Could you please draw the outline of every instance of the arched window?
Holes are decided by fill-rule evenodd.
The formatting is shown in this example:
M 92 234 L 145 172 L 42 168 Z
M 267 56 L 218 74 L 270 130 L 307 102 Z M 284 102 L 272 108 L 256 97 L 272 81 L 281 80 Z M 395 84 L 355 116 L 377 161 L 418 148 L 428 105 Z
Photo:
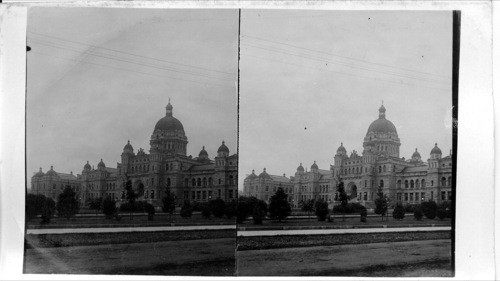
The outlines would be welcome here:
M 209 177 L 208 180 L 208 185 L 211 186 L 213 185 L 213 182 L 211 177 Z
M 444 177 L 442 177 L 441 182 L 441 186 L 446 186 L 446 178 Z
M 386 166 L 384 164 L 383 168 L 383 172 L 386 172 Z
M 379 168 L 379 173 L 383 172 L 382 171 L 382 167 L 381 166 L 377 167 Z
M 231 174 L 229 177 L 229 185 L 233 185 L 233 177 Z
M 425 187 L 425 179 L 422 179 L 421 182 L 421 186 L 424 187 Z
M 189 182 L 187 178 L 186 178 L 184 182 L 185 187 L 188 187 L 188 182 Z
M 433 186 L 434 182 L 435 181 L 431 180 L 431 186 Z
M 222 181 L 219 177 L 218 182 L 218 184 L 221 185 L 222 183 Z
M 411 180 L 410 183 L 410 188 L 414 188 L 414 180 Z
M 405 188 L 409 188 L 409 184 L 408 180 L 405 180 Z
M 384 181 L 382 180 L 380 180 L 380 187 L 384 187 Z
M 198 178 L 197 181 L 197 186 L 199 186 L 200 188 L 201 184 L 201 178 Z
M 451 186 L 452 184 L 452 178 L 450 177 L 448 177 L 448 186 Z
M 416 188 L 419 188 L 420 186 L 420 181 L 418 180 L 416 180 L 415 183 Z
M 196 181 L 193 177 L 192 182 L 192 186 L 195 187 L 196 185 Z
M 170 188 L 171 183 L 171 179 L 169 178 L 167 178 L 167 184 L 166 182 L 168 188 L 169 186 Z
M 397 183 L 397 188 L 401 188 L 401 184 L 402 184 L 401 180 L 398 180 Z
M 206 187 L 207 185 L 207 179 L 205 178 L 203 178 L 203 187 Z

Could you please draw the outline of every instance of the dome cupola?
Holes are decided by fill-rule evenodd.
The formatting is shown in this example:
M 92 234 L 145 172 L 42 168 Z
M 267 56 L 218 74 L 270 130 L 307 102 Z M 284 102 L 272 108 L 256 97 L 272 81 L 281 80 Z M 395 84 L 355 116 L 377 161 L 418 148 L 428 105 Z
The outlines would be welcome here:
M 220 147 L 219 147 L 217 151 L 218 157 L 225 157 L 229 156 L 229 148 L 226 146 L 224 141 L 222 141 L 222 143 Z
M 46 174 L 46 175 L 51 176 L 56 176 L 57 174 L 54 170 L 52 165 L 50 169 Z
M 165 154 L 169 156 L 176 155 L 174 154 L 186 155 L 188 141 L 182 123 L 178 119 L 173 116 L 173 106 L 170 104 L 170 98 L 166 108 L 166 115 L 156 123 L 153 133 L 150 139 L 150 147 L 151 145 L 150 153 L 157 154 Z
M 318 170 L 318 164 L 317 166 L 316 161 L 314 161 L 314 162 L 311 166 L 311 171 L 314 172 Z
M 421 161 L 421 156 L 416 147 L 414 154 L 413 152 L 411 159 L 413 160 L 411 161 Z
M 91 170 L 91 167 L 88 160 L 87 162 L 84 166 L 84 170 Z
M 262 173 L 259 174 L 259 178 L 266 179 L 271 179 L 271 178 L 267 172 L 266 173 L 266 168 L 264 168 Z
M 42 168 L 40 167 L 38 172 L 33 176 L 36 177 L 41 177 L 45 174 L 42 172 Z
M 248 180 L 252 180 L 258 177 L 257 176 L 255 173 L 255 170 L 252 170 L 252 172 L 247 178 Z
M 133 148 L 131 144 L 130 145 L 130 140 L 128 140 L 126 145 L 124 146 L 123 153 L 133 153 Z
M 98 164 L 98 169 L 101 170 L 105 169 L 106 167 L 102 159 L 102 157 L 100 161 Z
M 208 155 L 207 151 L 206 151 L 204 146 L 203 146 L 201 151 L 199 153 L 199 157 L 205 156 L 208 157 Z
M 300 163 L 300 164 L 297 168 L 297 172 L 304 172 L 304 166 L 303 168 L 302 163 Z
M 162 131 L 174 134 L 179 134 L 184 135 L 184 129 L 182 124 L 177 118 L 173 117 L 173 107 L 169 101 L 168 105 L 166 107 L 166 116 L 162 118 L 157 122 L 155 126 L 154 131 Z
M 433 159 L 440 159 L 442 154 L 442 153 L 441 149 L 437 146 L 437 143 L 435 143 L 435 145 L 433 149 L 432 148 L 430 155 L 432 160 Z
M 382 103 L 381 107 L 379 109 L 379 117 L 369 125 L 363 144 L 364 149 L 363 154 L 366 153 L 380 154 L 399 158 L 399 148 L 401 144 L 398 135 L 397 130 L 394 124 L 390 121 L 386 119 L 386 109 Z
M 337 155 L 346 155 L 347 153 L 347 152 L 344 146 L 343 145 L 342 141 L 341 144 L 338 148 L 337 151 Z

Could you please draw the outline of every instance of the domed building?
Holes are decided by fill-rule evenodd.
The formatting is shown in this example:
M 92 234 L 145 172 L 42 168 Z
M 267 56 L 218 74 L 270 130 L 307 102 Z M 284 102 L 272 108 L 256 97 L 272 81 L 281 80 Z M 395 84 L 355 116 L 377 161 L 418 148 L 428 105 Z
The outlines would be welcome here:
M 272 175 L 268 174 L 265 167 L 262 172 L 257 176 L 254 171 L 244 179 L 244 185 L 243 195 L 248 197 L 252 196 L 265 201 L 269 203 L 271 196 L 275 194 L 278 188 L 282 188 L 288 194 L 292 193 L 293 189 L 293 185 L 290 179 L 284 173 L 282 176 Z M 291 204 L 293 199 L 293 198 L 289 195 L 288 199 Z M 300 169 L 303 166 L 299 166 Z
M 166 108 L 166 114 L 156 122 L 149 141 L 150 145 L 149 154 L 139 147 L 136 154 L 130 141 L 124 146 L 121 155 L 121 162 L 114 168 L 107 167 L 102 159 L 97 165 L 97 169 L 92 168 L 88 161 L 83 168 L 82 174 L 75 177 L 81 190 L 80 195 L 80 202 L 84 202 L 88 199 L 109 197 L 118 201 L 125 200 L 126 194 L 124 189 L 126 182 L 130 180 L 134 190 L 139 196 L 137 200 L 146 200 L 158 208 L 163 205 L 161 200 L 169 191 L 175 195 L 177 205 L 182 205 L 185 200 L 193 202 L 206 202 L 212 199 L 220 198 L 226 201 L 237 199 L 237 173 L 238 161 L 237 154 L 231 155 L 229 149 L 223 140 L 215 156 L 212 160 L 203 145 L 197 157 L 187 156 L 187 149 L 188 140 L 182 122 L 173 116 L 173 105 L 169 102 Z M 40 183 L 38 179 L 47 175 L 50 171 L 44 175 L 41 170 L 31 178 L 33 183 Z
M 383 104 L 379 109 L 378 118 L 369 125 L 363 140 L 363 151 L 360 156 L 356 150 L 348 153 L 342 142 L 338 148 L 333 158 L 334 164 L 330 165 L 330 169 L 320 169 L 315 162 L 311 165 L 310 171 L 305 170 L 301 163 L 292 177 L 285 179 L 270 175 L 276 178 L 275 182 L 265 184 L 270 186 L 285 182 L 294 186 L 288 193 L 294 207 L 299 207 L 301 202 L 312 199 L 330 202 L 330 208 L 338 199 L 337 186 L 341 180 L 352 202 L 357 202 L 369 208 L 373 208 L 378 189 L 382 188 L 384 194 L 388 196 L 391 205 L 397 202 L 405 204 L 418 204 L 423 201 L 432 200 L 439 203 L 445 201 L 451 200 L 453 187 L 452 180 L 452 155 L 442 157 L 442 153 L 437 144 L 430 151 L 428 161 L 424 162 L 417 148 L 408 160 L 400 156 L 400 148 L 401 144 L 395 124 L 386 118 L 386 109 Z M 253 173 L 244 181 L 244 194 L 249 195 L 258 195 L 263 194 L 263 185 L 257 182 Z

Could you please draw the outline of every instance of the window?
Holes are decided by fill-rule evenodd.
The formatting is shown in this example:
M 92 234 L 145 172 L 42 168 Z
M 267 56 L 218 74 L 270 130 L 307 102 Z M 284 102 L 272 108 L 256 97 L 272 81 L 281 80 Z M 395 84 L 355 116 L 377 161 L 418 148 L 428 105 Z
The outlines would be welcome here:
M 200 187 L 201 185 L 201 178 L 198 178 L 197 181 L 197 186 Z
M 195 187 L 196 185 L 196 181 L 193 177 L 192 182 L 192 186 Z
M 363 196 L 363 200 L 366 201 L 367 201 L 367 192 L 364 192 Z
M 405 188 L 409 188 L 409 184 L 408 180 L 405 180 Z
M 381 166 L 377 167 L 379 168 L 379 173 L 383 172 L 382 171 L 382 167 Z
M 446 185 L 451 186 L 452 182 L 452 178 L 450 177 L 448 177 L 448 184 Z
M 421 186 L 424 187 L 425 187 L 425 179 L 422 179 L 421 182 Z
M 205 200 L 206 200 L 207 196 L 207 192 L 206 191 L 202 191 L 202 199 Z
M 410 188 L 414 188 L 414 181 L 412 180 L 410 180 Z
M 446 186 L 446 178 L 444 177 L 442 177 L 441 182 L 441 186 Z
M 203 187 L 206 187 L 207 185 L 207 179 L 205 178 L 203 178 Z
M 405 201 L 408 201 L 408 193 L 403 194 L 405 195 Z
M 208 180 L 208 184 L 209 186 L 213 186 L 213 182 L 211 177 L 209 177 Z
M 446 193 L 447 192 L 443 191 L 441 193 L 441 200 L 445 201 L 446 199 Z
M 432 179 L 431 181 L 431 185 L 432 187 L 434 183 Z
M 401 180 L 398 180 L 397 183 L 397 188 L 401 188 Z
M 231 174 L 229 177 L 229 185 L 233 185 L 233 177 Z
M 420 186 L 420 181 L 418 180 L 416 180 L 415 183 L 416 188 L 419 188 Z
M 167 184 L 166 182 L 167 187 L 170 187 L 171 183 L 171 179 L 169 178 L 167 178 Z
M 384 181 L 382 180 L 380 180 L 380 187 L 384 187 Z
M 402 198 L 401 193 L 397 193 L 397 200 L 400 201 L 401 201 Z
M 196 195 L 195 197 L 196 194 L 195 191 L 193 191 L 191 192 L 192 196 L 192 200 L 195 200 L 196 199 Z
M 218 184 L 221 185 L 222 183 L 221 179 L 219 177 L 218 182 Z
M 265 188 L 266 193 L 267 192 L 269 191 L 269 187 L 267 185 Z
M 431 200 L 430 198 L 431 202 L 434 198 L 434 194 L 432 190 L 431 193 Z
M 153 190 L 151 190 L 151 199 L 155 199 L 155 191 Z
M 144 195 L 145 199 L 147 199 L 149 198 L 149 190 L 146 190 L 145 197 Z
M 233 197 L 233 190 L 229 190 L 229 198 L 232 199 Z
M 410 193 L 410 201 L 414 201 L 414 193 Z
M 184 182 L 184 186 L 187 187 L 188 187 L 188 182 L 190 181 L 186 178 Z
M 210 189 L 208 192 L 208 198 L 211 199 L 212 199 L 212 192 Z
M 386 166 L 384 164 L 383 168 L 383 172 L 386 172 Z

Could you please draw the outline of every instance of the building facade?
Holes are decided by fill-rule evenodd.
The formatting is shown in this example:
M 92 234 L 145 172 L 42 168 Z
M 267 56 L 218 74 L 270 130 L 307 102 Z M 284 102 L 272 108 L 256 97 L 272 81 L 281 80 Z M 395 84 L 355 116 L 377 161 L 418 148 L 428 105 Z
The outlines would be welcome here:
M 161 198 L 165 196 L 167 191 L 174 193 L 177 205 L 181 205 L 186 200 L 198 202 L 204 202 L 218 198 L 229 201 L 237 198 L 237 175 L 238 159 L 237 154 L 231 154 L 223 140 L 215 156 L 212 160 L 203 146 L 197 157 L 186 156 L 188 140 L 181 122 L 173 116 L 173 107 L 169 102 L 166 108 L 166 115 L 157 122 L 150 138 L 150 149 L 148 154 L 141 147 L 136 154 L 129 140 L 121 152 L 121 161 L 116 168 L 108 168 L 101 159 L 95 170 L 88 162 L 84 165 L 82 173 L 74 178 L 74 187 L 79 189 L 80 202 L 84 202 L 88 198 L 109 197 L 118 200 L 125 200 L 125 183 L 130 180 L 134 190 L 139 196 L 138 200 L 145 200 L 156 206 L 162 206 Z M 44 186 L 48 178 L 41 171 L 32 177 L 32 186 Z M 32 193 L 37 193 L 38 189 L 32 189 Z
M 379 109 L 379 118 L 371 123 L 363 140 L 363 151 L 360 156 L 357 151 L 353 151 L 348 155 L 346 148 L 341 144 L 337 150 L 329 170 L 321 170 L 314 162 L 309 172 L 305 171 L 301 163 L 295 172 L 295 176 L 290 178 L 293 185 L 293 190 L 290 194 L 293 198 L 293 206 L 298 207 L 301 202 L 309 199 L 322 200 L 332 203 L 338 199 L 337 185 L 342 181 L 352 202 L 358 202 L 369 208 L 373 208 L 378 189 L 381 188 L 383 192 L 389 199 L 391 205 L 397 202 L 405 204 L 418 204 L 423 201 L 433 200 L 439 203 L 445 201 L 452 200 L 452 191 L 454 187 L 452 180 L 452 153 L 444 157 L 437 144 L 431 149 L 427 160 L 423 161 L 420 154 L 416 148 L 410 159 L 401 158 L 399 151 L 401 144 L 395 125 L 385 117 L 386 110 L 383 104 Z
M 250 197 L 252 196 L 269 203 L 272 195 L 274 195 L 279 188 L 283 188 L 284 192 L 288 195 L 288 199 L 291 204 L 293 201 L 293 184 L 291 179 L 287 178 L 285 174 L 281 176 L 271 175 L 266 172 L 266 168 L 264 168 L 262 173 L 257 176 L 254 170 L 252 170 L 252 173 L 244 179 L 244 186 L 243 195 Z

